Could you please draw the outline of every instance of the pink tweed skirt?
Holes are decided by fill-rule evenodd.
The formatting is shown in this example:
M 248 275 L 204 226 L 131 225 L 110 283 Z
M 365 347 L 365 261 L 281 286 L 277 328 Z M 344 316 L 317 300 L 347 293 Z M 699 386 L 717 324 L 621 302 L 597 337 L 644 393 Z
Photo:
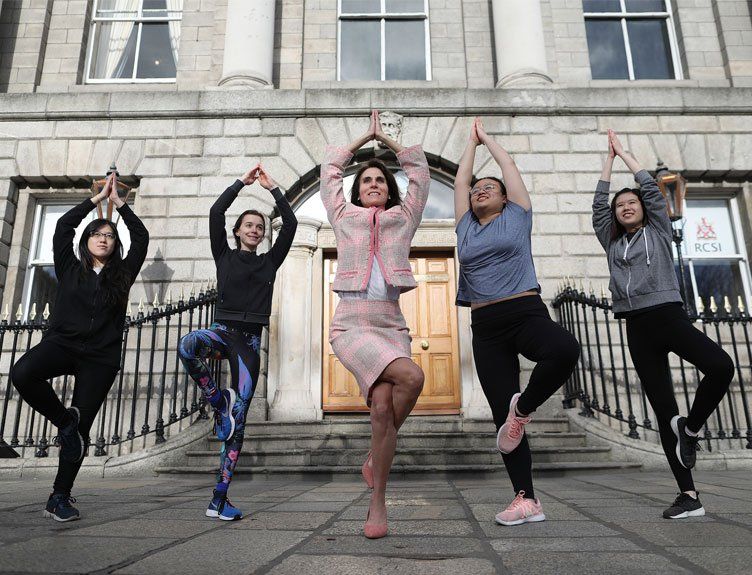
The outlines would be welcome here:
M 344 366 L 355 376 L 361 392 L 369 407 L 371 403 L 371 390 L 378 377 L 390 363 L 399 358 L 411 358 L 411 337 L 398 301 L 343 299 L 338 304 L 330 326 L 329 340 L 335 354 Z

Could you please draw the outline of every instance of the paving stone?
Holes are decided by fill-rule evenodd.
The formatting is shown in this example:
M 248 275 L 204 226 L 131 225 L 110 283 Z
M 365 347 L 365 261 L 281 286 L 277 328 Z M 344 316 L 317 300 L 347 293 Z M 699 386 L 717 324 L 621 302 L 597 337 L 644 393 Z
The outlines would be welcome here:
M 691 572 L 684 568 L 673 564 L 667 559 L 659 555 L 647 553 L 621 553 L 605 552 L 559 553 L 554 555 L 540 554 L 532 554 L 521 552 L 510 552 L 503 555 L 503 562 L 509 573 L 515 574 L 560 575 L 564 573 L 575 573 L 579 575 L 601 575 L 605 573 L 612 575 L 642 575 L 646 573 L 676 574 L 687 574 Z
M 275 511 L 287 511 L 291 512 L 306 511 L 338 511 L 347 506 L 351 502 L 347 501 L 330 501 L 308 502 L 293 502 L 289 500 L 283 503 L 274 505 L 268 509 Z
M 231 573 L 251 573 L 301 541 L 307 536 L 309 532 L 284 531 L 254 532 L 252 539 L 244 530 L 223 529 L 199 536 L 189 541 L 158 552 L 115 572 L 122 575 L 129 574 L 158 573 L 165 575 L 203 575 L 217 571 L 217 558 L 221 557 L 222 572 Z
M 231 523 L 229 527 L 240 529 L 257 529 L 304 530 L 312 530 L 316 529 L 328 521 L 335 514 L 324 512 L 269 512 L 263 511 L 258 513 L 252 513 L 244 518 L 243 520 Z
M 455 558 L 422 560 L 413 558 L 405 559 L 394 557 L 360 557 L 345 555 L 340 555 L 336 557 L 326 557 L 296 554 L 289 557 L 269 572 L 270 575 L 299 575 L 303 573 L 336 573 L 342 575 L 365 575 L 391 573 L 396 573 L 402 575 L 454 575 L 466 573 L 476 575 L 494 575 L 498 572 L 493 563 L 485 559 L 469 558 L 453 559 Z
M 750 572 L 750 553 L 748 548 L 730 547 L 668 547 L 666 550 L 681 556 L 717 575 L 736 575 Z
M 157 520 L 140 517 L 114 521 L 84 528 L 85 523 L 79 523 L 78 528 L 70 529 L 64 532 L 63 535 L 73 536 L 120 537 L 152 537 L 178 539 L 190 537 L 217 527 L 217 522 L 205 517 L 200 519 L 197 515 L 197 521 L 177 521 L 173 519 Z
M 526 551 L 533 553 L 587 551 L 640 551 L 641 547 L 625 538 L 619 537 L 553 537 L 549 538 L 530 538 L 526 539 L 516 538 L 509 540 L 504 539 L 491 541 L 491 546 L 504 557 L 506 552 L 519 552 Z
M 2 569 L 19 572 L 53 572 L 78 573 L 99 570 L 118 564 L 125 560 L 141 557 L 145 553 L 170 543 L 172 539 L 146 538 L 117 538 L 89 537 L 81 536 L 75 542 L 73 546 L 68 538 L 52 537 L 41 537 L 23 542 L 2 546 Z M 86 549 L 86 553 L 82 553 L 81 549 Z
M 525 524 L 513 527 L 498 525 L 492 519 L 480 523 L 481 528 L 488 537 L 495 538 L 525 538 L 580 537 L 613 536 L 620 533 L 608 527 L 594 522 L 580 521 L 556 521 L 548 520 L 541 522 Z
M 321 554 L 372 555 L 407 557 L 461 557 L 477 555 L 481 548 L 481 543 L 475 539 L 463 537 L 423 537 L 389 536 L 381 539 L 367 540 L 362 536 L 316 536 L 307 541 L 300 549 L 300 553 Z
M 623 522 L 620 527 L 660 546 L 680 546 L 685 544 L 689 541 L 703 542 L 712 545 L 732 547 L 752 547 L 752 530 L 739 526 L 724 524 L 715 522 L 697 521 L 693 518 L 684 520 L 667 521 L 661 524 L 649 523 L 637 523 Z
M 466 514 L 464 508 L 456 504 L 450 505 L 388 505 L 387 512 L 389 520 L 412 520 L 435 519 L 466 519 Z M 354 506 L 346 509 L 340 517 L 342 519 L 364 520 L 367 512 L 367 506 Z
M 473 526 L 469 521 L 451 520 L 413 521 L 405 520 L 403 521 L 393 521 L 389 523 L 390 534 L 397 535 L 454 535 L 459 536 L 473 534 Z M 340 535 L 361 534 L 363 529 L 364 521 L 336 521 L 333 526 L 324 531 L 324 535 Z

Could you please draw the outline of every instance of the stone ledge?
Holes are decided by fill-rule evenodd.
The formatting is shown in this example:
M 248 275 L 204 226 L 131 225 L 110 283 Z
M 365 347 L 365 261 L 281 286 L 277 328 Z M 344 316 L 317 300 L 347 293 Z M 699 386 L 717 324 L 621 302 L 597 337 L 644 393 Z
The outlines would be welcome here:
M 509 89 L 504 90 L 415 88 L 393 89 L 283 90 L 241 91 L 232 89 L 210 88 L 199 91 L 181 91 L 169 92 L 149 90 L 103 93 L 100 87 L 82 92 L 61 94 L 39 93 L 0 95 L 0 119 L 27 120 L 142 118 L 219 118 L 252 116 L 256 117 L 363 116 L 373 107 L 416 116 L 449 116 L 479 114 L 576 116 L 606 114 L 633 115 L 655 114 L 668 115 L 688 115 L 705 114 L 720 115 L 752 113 L 752 88 L 634 87 L 617 87 Z

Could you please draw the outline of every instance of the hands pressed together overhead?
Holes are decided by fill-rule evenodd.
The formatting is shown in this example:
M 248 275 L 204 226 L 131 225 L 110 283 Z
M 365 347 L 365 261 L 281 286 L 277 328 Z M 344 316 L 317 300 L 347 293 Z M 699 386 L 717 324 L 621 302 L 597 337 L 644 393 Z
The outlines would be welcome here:
M 245 185 L 250 185 L 258 180 L 261 186 L 270 191 L 275 188 L 278 187 L 276 182 L 268 175 L 263 166 L 259 163 L 244 174 L 240 179 Z
M 95 205 L 101 203 L 104 199 L 108 199 L 118 208 L 122 207 L 125 203 L 118 193 L 117 182 L 117 177 L 114 172 L 106 177 L 105 184 L 100 192 L 91 198 L 91 200 Z

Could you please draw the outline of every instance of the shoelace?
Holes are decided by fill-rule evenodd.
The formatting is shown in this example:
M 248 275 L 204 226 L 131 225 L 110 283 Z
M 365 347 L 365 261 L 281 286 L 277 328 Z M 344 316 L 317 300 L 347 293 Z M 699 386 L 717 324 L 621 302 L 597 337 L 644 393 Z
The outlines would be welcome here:
M 62 497 L 58 498 L 58 505 L 64 507 L 71 507 L 71 503 L 76 503 L 76 498 L 72 496 L 68 495 L 67 497 Z
M 510 504 L 507 509 L 507 511 L 513 511 L 523 506 L 524 504 L 524 496 L 525 492 L 522 489 L 516 496 Z
M 530 421 L 530 418 L 523 418 L 516 416 L 514 416 L 510 424 L 509 436 L 516 439 L 516 438 L 520 437 L 524 429 L 524 425 Z

